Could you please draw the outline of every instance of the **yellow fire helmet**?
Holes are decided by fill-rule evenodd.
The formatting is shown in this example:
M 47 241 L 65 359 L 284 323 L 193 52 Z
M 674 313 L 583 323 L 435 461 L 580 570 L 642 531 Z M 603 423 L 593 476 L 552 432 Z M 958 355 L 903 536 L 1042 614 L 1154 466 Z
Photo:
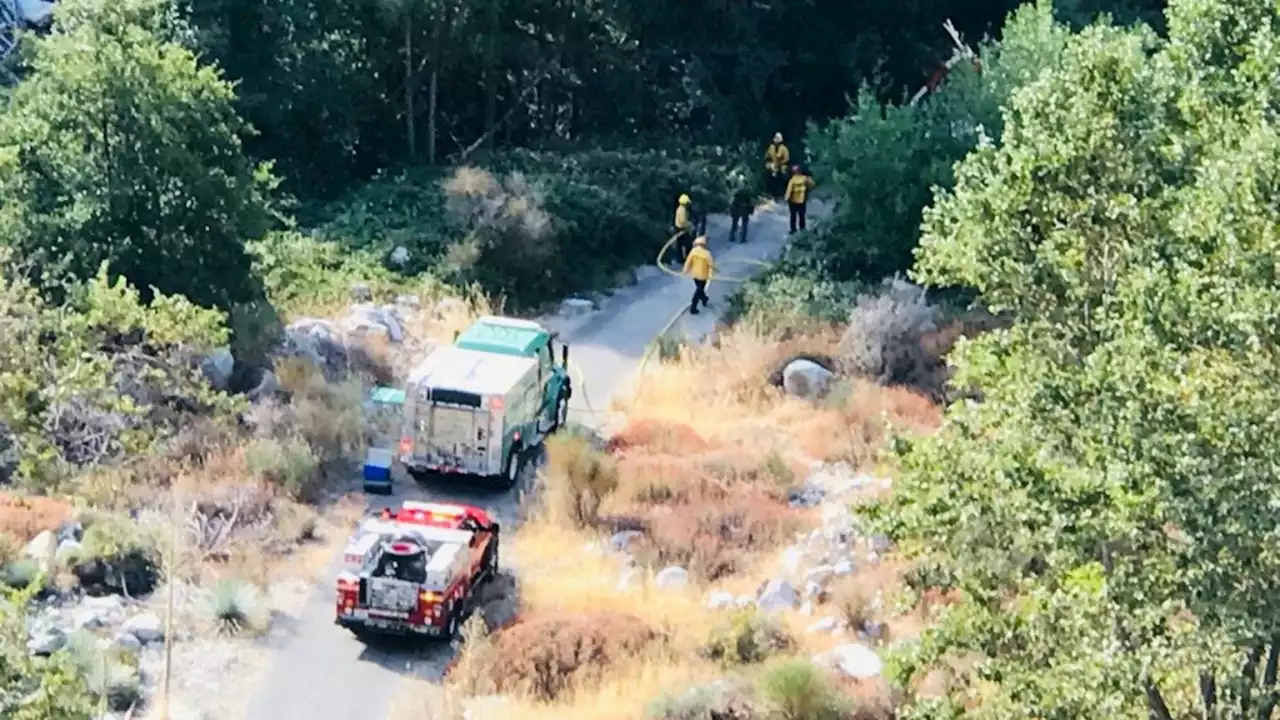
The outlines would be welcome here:
M 783 135 L 779 132 L 774 134 L 773 139 L 773 143 L 783 143 Z
M 691 203 L 691 198 L 686 194 L 682 194 L 678 199 L 678 203 L 682 205 L 687 205 Z
M 704 234 L 703 236 L 696 237 L 693 244 L 696 246 L 707 246 L 707 238 Z

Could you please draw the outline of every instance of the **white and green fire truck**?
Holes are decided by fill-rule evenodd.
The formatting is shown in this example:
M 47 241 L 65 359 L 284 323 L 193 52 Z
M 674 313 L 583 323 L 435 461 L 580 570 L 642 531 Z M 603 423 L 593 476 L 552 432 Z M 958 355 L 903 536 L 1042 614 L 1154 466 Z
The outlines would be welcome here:
M 517 485 L 523 462 L 545 437 L 565 425 L 572 389 L 568 368 L 568 347 L 558 342 L 556 334 L 535 322 L 502 317 L 484 316 L 456 338 L 453 345 L 438 348 L 413 369 L 405 392 L 403 429 L 398 453 L 405 470 L 420 483 L 434 475 L 459 475 L 498 479 L 505 488 Z M 561 361 L 556 361 L 557 345 Z

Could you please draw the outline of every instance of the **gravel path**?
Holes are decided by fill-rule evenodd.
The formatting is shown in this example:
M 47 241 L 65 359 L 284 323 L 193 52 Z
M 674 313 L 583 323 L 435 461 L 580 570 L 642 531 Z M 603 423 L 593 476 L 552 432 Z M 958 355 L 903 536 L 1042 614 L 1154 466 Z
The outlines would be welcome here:
M 336 556 L 298 615 L 278 620 L 269 640 L 272 650 L 268 668 L 248 703 L 248 720 L 343 720 L 385 718 L 403 677 L 439 679 L 452 656 L 447 644 L 395 642 L 367 645 L 333 624 L 333 579 L 339 570 L 340 558 Z M 647 348 L 691 297 L 691 282 L 646 268 L 637 284 L 619 289 L 593 312 L 571 319 L 545 319 L 570 346 L 570 361 L 586 378 L 576 378 L 571 420 L 600 428 L 607 420 L 605 412 L 612 398 L 626 391 Z M 731 259 L 769 260 L 775 258 L 786 243 L 786 210 L 759 211 L 752 220 L 750 241 L 744 245 L 727 244 L 728 217 L 713 214 L 708 220 L 710 247 L 727 275 L 740 277 L 759 270 L 761 266 L 724 262 Z M 442 487 L 422 488 L 409 481 L 398 484 L 397 496 L 372 500 L 378 506 L 414 499 L 467 502 L 487 507 L 509 529 L 518 520 L 519 492 L 492 494 Z M 735 285 L 712 282 L 710 312 L 682 318 L 673 328 L 697 340 L 710 332 Z M 822 215 L 826 208 L 811 202 L 811 219 Z

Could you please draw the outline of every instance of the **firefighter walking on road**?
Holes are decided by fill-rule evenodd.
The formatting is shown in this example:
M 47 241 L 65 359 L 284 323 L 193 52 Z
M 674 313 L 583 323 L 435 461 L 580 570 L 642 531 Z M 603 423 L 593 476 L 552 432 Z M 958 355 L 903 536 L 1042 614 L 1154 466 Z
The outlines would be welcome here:
M 706 292 L 706 286 L 714 270 L 714 260 L 707 246 L 707 236 L 700 236 L 694 240 L 693 248 L 685 260 L 683 269 L 685 274 L 689 275 L 693 280 L 695 288 L 690 307 L 690 315 L 699 315 L 699 302 L 706 308 L 709 304 L 709 298 Z
M 736 241 L 742 243 L 747 242 L 747 227 L 754 208 L 751 195 L 746 188 L 740 188 L 733 195 L 730 206 L 731 226 L 729 233 L 729 242 L 735 242 L 735 237 L 740 238 Z
M 688 194 L 679 195 L 674 221 L 674 228 L 677 236 L 676 243 L 677 252 L 681 263 L 685 262 L 691 250 L 693 237 L 693 225 L 690 205 L 692 200 Z
M 786 186 L 786 197 L 790 213 L 790 233 L 794 234 L 797 230 L 806 230 L 807 193 L 816 185 L 812 178 L 802 173 L 799 165 L 792 167 L 792 175 Z
M 783 142 L 783 137 L 781 133 L 775 133 L 772 143 L 767 147 L 765 152 L 766 184 L 768 192 L 775 200 L 780 199 L 786 182 L 785 177 L 785 172 L 790 160 L 789 150 Z

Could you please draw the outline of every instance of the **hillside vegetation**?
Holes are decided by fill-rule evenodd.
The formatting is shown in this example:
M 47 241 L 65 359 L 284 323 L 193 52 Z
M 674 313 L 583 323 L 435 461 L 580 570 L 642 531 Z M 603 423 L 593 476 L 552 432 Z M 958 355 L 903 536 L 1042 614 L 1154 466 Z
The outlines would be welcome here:
M 147 602 L 174 588 L 188 672 L 232 673 L 273 621 L 289 581 L 307 595 L 364 501 L 345 495 L 354 460 L 373 439 L 368 388 L 400 381 L 409 362 L 481 313 L 532 313 L 563 297 L 620 285 L 666 238 L 674 197 L 688 191 L 701 211 L 720 212 L 737 189 L 759 194 L 764 141 L 779 129 L 835 208 L 827 221 L 795 236 L 782 260 L 734 298 L 733 321 L 705 345 L 665 347 L 619 408 L 627 423 L 609 439 L 578 431 L 557 436 L 510 543 L 513 616 L 474 618 L 443 683 L 414 684 L 397 703 L 401 716 L 689 720 L 888 720 L 1271 718 L 1280 697 L 1276 461 L 1279 143 L 1280 10 L 1266 2 L 862 3 L 420 2 L 63 0 L 51 31 L 24 33 L 9 63 L 21 82 L 0 96 L 0 485 L 0 714 L 20 720 L 78 720 L 145 708 L 169 627 Z M 950 17 L 975 52 L 915 105 L 905 101 L 955 50 L 940 25 Z M 799 390 L 786 371 L 799 359 L 821 389 Z

